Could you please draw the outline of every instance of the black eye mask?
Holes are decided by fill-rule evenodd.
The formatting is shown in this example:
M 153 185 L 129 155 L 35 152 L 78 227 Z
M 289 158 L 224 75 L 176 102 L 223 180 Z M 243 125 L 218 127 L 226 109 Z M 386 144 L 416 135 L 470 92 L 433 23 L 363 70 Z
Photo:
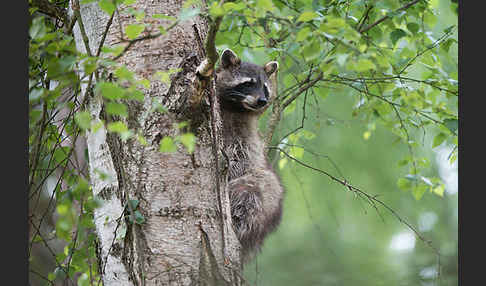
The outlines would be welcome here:
M 254 92 L 258 88 L 258 84 L 256 82 L 252 81 L 247 81 L 245 82 L 240 84 L 235 87 L 234 89 L 239 92 L 244 94 L 249 95 Z

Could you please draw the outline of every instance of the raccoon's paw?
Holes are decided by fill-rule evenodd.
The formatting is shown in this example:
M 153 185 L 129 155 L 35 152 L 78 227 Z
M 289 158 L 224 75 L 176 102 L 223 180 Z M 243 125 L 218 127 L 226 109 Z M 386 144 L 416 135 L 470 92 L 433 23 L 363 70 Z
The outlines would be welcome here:
M 199 65 L 196 69 L 196 74 L 199 79 L 207 78 L 211 76 L 213 72 L 213 68 L 209 65 L 208 59 L 204 59 Z

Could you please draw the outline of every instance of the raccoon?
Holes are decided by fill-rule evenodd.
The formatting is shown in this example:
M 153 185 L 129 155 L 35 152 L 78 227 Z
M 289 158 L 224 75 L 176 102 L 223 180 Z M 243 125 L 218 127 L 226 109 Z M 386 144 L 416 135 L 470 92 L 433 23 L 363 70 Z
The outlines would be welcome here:
M 258 120 L 260 116 L 268 106 L 272 87 L 269 78 L 278 68 L 278 63 L 274 61 L 267 63 L 263 67 L 249 62 L 242 62 L 232 50 L 227 49 L 222 52 L 219 66 L 216 70 L 216 78 L 215 82 L 216 94 L 220 101 L 223 128 L 222 132 L 225 155 L 229 158 L 228 186 L 231 208 L 233 227 L 241 244 L 241 255 L 244 263 L 248 262 L 255 254 L 259 252 L 266 236 L 277 228 L 281 220 L 284 189 L 265 156 L 264 144 L 258 133 Z

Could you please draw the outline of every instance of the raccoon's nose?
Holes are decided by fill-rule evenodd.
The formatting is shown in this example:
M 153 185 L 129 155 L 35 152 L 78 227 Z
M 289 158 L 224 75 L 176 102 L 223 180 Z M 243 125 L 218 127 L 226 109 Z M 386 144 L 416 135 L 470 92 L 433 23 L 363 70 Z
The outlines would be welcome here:
M 257 104 L 259 108 L 260 107 L 264 106 L 268 102 L 266 98 L 262 97 L 261 97 L 257 100 Z

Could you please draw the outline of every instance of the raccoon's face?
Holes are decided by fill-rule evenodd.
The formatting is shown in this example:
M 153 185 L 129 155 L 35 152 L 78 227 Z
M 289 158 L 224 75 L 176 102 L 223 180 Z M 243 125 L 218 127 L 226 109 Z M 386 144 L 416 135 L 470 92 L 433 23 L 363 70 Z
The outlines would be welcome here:
M 217 78 L 216 83 L 216 91 L 221 100 L 222 107 L 229 111 L 239 112 L 263 112 L 268 105 L 272 88 L 268 77 L 278 69 L 278 63 L 274 61 L 268 63 L 262 67 L 251 63 L 241 61 L 233 51 L 227 49 L 223 51 L 220 61 L 220 65 L 216 73 Z

